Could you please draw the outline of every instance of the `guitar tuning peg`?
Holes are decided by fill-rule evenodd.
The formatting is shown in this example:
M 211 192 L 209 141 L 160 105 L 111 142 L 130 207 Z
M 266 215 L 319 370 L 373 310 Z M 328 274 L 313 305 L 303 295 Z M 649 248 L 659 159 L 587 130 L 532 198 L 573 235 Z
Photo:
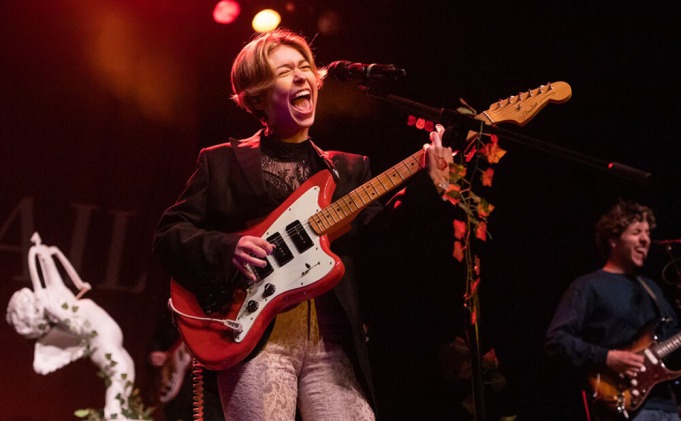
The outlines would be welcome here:
M 548 86 L 548 90 L 552 90 L 553 88 L 551 83 L 549 81 Z
M 539 94 L 543 93 L 543 92 L 542 88 L 546 85 L 539 85 L 541 86 L 537 88 L 537 93 Z
M 501 108 L 502 104 L 502 99 L 499 99 L 498 103 L 497 104 L 497 109 Z
M 522 107 L 522 105 L 520 104 L 517 105 L 517 110 L 520 110 Z
M 508 98 L 508 104 L 512 104 L 513 103 L 512 96 Z
M 522 99 L 521 94 L 522 96 L 522 92 L 520 92 L 517 97 L 518 100 L 521 100 Z
M 527 97 L 528 98 L 533 96 L 532 91 L 530 90 L 526 93 L 528 94 Z

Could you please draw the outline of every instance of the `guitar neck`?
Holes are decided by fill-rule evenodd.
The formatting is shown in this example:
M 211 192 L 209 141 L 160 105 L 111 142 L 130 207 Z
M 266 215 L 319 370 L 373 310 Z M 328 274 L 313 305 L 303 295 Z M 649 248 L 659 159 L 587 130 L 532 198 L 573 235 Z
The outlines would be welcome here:
M 654 347 L 653 351 L 659 358 L 663 358 L 671 353 L 681 347 L 681 331 L 670 338 L 660 343 Z
M 309 224 L 318 235 L 325 235 L 336 231 L 344 227 L 356 217 L 358 213 L 371 203 L 401 185 L 423 168 L 419 163 L 423 150 L 421 150 L 381 174 L 310 217 Z M 549 103 L 563 103 L 571 97 L 571 88 L 566 82 L 555 82 L 508 98 L 492 105 L 488 110 L 478 114 L 475 118 L 489 125 L 510 122 L 520 125 L 524 125 Z M 474 131 L 470 131 L 467 136 L 468 142 L 479 134 Z
M 424 150 L 419 151 L 360 186 L 310 217 L 309 222 L 313 230 L 319 235 L 329 234 L 347 225 L 368 205 L 400 186 L 423 168 L 419 162 Z

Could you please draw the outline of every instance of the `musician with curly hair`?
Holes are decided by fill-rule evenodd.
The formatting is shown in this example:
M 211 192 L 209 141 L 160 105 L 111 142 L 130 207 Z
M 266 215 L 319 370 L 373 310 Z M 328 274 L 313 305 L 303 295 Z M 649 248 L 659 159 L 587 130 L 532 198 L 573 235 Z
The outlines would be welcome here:
M 623 419 L 625 415 L 636 421 L 661 420 L 679 420 L 676 401 L 668 383 L 660 383 L 650 391 L 644 379 L 648 364 L 657 365 L 662 358 L 639 348 L 646 346 L 646 340 L 636 341 L 637 335 L 647 326 L 656 326 L 660 340 L 667 339 L 678 331 L 678 320 L 676 312 L 666 300 L 660 287 L 653 281 L 638 274 L 646 260 L 651 242 L 650 233 L 655 227 L 655 219 L 652 209 L 637 203 L 621 201 L 601 217 L 596 226 L 596 243 L 606 262 L 602 268 L 579 278 L 572 283 L 560 302 L 545 338 L 545 349 L 551 355 L 573 367 L 587 372 L 596 393 L 586 393 L 595 397 L 592 412 L 593 420 Z M 613 390 L 604 390 L 610 379 L 615 385 Z

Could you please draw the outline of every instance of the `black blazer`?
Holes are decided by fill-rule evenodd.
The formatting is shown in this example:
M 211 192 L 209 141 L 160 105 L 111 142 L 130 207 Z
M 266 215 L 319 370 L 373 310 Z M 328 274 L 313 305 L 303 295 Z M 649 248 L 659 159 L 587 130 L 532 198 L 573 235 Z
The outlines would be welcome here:
M 158 225 L 154 241 L 154 252 L 176 281 L 193 293 L 204 310 L 209 313 L 218 309 L 229 300 L 234 289 L 236 269 L 232 268 L 232 258 L 240 235 L 230 234 L 247 228 L 247 222 L 269 214 L 278 206 L 267 194 L 261 165 L 260 132 L 247 139 L 238 140 L 204 149 L 200 152 L 196 169 L 176 203 L 164 213 Z M 363 228 L 383 207 L 379 202 L 373 202 L 352 223 L 353 229 L 331 245 L 331 249 L 342 259 L 346 267 L 345 275 L 332 291 L 344 309 L 352 328 L 355 365 L 358 377 L 366 389 L 368 400 L 373 401 L 368 357 L 359 306 L 357 282 L 353 254 L 357 250 L 356 241 Z M 313 145 L 320 157 L 318 166 L 335 174 L 337 186 L 332 200 L 338 199 L 371 178 L 369 158 L 341 152 L 323 152 Z

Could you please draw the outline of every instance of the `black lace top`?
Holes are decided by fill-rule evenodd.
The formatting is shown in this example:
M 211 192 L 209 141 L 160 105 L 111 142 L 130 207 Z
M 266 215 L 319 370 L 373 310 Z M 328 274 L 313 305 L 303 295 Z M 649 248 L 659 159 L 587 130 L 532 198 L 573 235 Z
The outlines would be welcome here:
M 277 203 L 281 203 L 309 178 L 312 173 L 316 153 L 309 140 L 299 143 L 285 143 L 272 136 L 262 136 L 261 143 L 261 164 L 264 174 L 267 192 Z

